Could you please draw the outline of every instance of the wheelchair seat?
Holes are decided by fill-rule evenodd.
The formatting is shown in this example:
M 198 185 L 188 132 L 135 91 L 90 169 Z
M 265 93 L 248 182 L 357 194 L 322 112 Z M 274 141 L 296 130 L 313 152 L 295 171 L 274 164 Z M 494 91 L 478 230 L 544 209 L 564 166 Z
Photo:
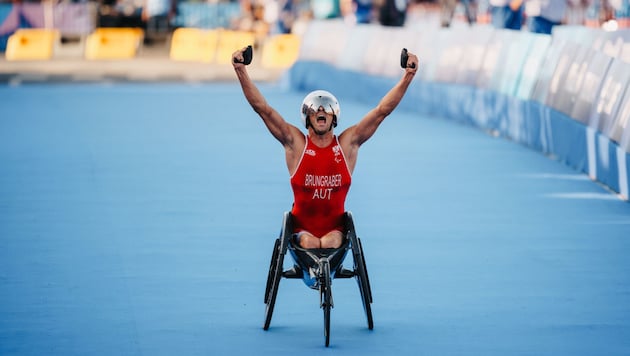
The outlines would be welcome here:
M 339 271 L 343 269 L 342 264 L 350 247 L 348 238 L 344 234 L 344 239 L 341 246 L 337 248 L 327 248 L 307 249 L 300 246 L 294 238 L 290 238 L 289 251 L 295 261 L 298 268 L 294 268 L 283 275 L 288 278 L 302 278 L 307 285 L 312 288 L 318 288 L 312 276 L 309 276 L 309 272 L 318 269 L 322 260 L 325 259 L 329 264 L 331 272 L 331 278 L 335 278 Z M 297 270 L 302 270 L 301 275 Z

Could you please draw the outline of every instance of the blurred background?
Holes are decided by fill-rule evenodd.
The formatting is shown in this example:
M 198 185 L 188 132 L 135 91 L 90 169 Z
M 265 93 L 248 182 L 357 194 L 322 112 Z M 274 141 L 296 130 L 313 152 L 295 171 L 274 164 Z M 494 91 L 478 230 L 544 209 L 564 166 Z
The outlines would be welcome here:
M 48 1 L 2 0 L 0 4 L 0 51 L 6 60 L 35 60 L 60 58 L 109 59 L 126 59 L 138 56 L 159 56 L 177 60 L 202 61 L 210 62 L 215 59 L 184 52 L 182 41 L 190 41 L 194 37 L 199 49 L 199 41 L 213 41 L 199 37 L 215 31 L 232 31 L 249 34 L 241 42 L 253 39 L 257 50 L 261 50 L 269 38 L 281 35 L 294 35 L 294 42 L 302 36 L 310 20 L 342 19 L 346 24 L 378 24 L 384 26 L 412 26 L 419 23 L 430 24 L 444 28 L 461 23 L 471 25 L 489 25 L 500 28 L 547 33 L 556 25 L 565 25 L 595 27 L 612 31 L 629 27 L 630 7 L 628 0 L 368 0 L 252 0 L 230 1 L 166 0 L 52 0 Z M 26 32 L 11 45 L 10 37 L 28 29 L 40 29 L 37 33 L 31 32 L 26 38 Z M 288 67 L 297 56 L 295 55 L 274 67 Z M 123 29 L 126 31 L 108 31 L 103 29 Z
M 248 0 L 240 1 L 106 0 L 98 1 L 0 1 L 0 311 L 0 355 L 222 355 L 287 353 L 320 354 L 322 317 L 315 299 L 306 298 L 302 284 L 283 284 L 271 331 L 262 332 L 263 295 L 272 244 L 291 198 L 282 151 L 247 104 L 230 63 L 232 52 L 252 43 L 256 52 L 248 71 L 270 103 L 289 121 L 296 123 L 299 104 L 307 91 L 326 88 L 339 98 L 344 116 L 340 129 L 361 117 L 401 78 L 400 53 L 403 46 L 420 56 L 420 68 L 394 115 L 364 149 L 348 203 L 362 234 L 375 298 L 376 330 L 367 334 L 355 284 L 335 283 L 334 352 L 339 355 L 464 355 L 629 355 L 630 346 L 630 203 L 630 8 L 628 0 Z

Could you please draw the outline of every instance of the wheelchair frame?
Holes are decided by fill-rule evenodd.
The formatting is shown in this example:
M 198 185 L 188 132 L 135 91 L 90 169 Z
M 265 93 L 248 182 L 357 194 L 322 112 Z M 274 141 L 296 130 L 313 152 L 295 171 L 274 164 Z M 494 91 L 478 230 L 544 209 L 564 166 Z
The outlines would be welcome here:
M 293 233 L 293 224 L 291 212 L 284 212 L 282 229 L 280 235 L 275 241 L 267 281 L 264 301 L 266 305 L 265 312 L 264 330 L 268 330 L 270 325 L 281 278 L 294 279 L 302 279 L 306 285 L 320 292 L 320 305 L 324 313 L 324 328 L 325 344 L 328 348 L 330 341 L 330 311 L 334 306 L 331 285 L 332 279 L 339 278 L 355 278 L 358 285 L 367 321 L 368 329 L 373 330 L 373 320 L 371 306 L 373 301 L 361 240 L 357 237 L 351 212 L 347 211 L 344 215 L 345 225 L 345 240 L 341 247 L 334 249 L 305 249 L 295 244 L 292 237 Z M 349 250 L 352 251 L 354 269 L 350 270 L 343 268 L 342 264 Z M 284 258 L 288 250 L 295 261 L 295 266 L 288 270 L 284 270 Z

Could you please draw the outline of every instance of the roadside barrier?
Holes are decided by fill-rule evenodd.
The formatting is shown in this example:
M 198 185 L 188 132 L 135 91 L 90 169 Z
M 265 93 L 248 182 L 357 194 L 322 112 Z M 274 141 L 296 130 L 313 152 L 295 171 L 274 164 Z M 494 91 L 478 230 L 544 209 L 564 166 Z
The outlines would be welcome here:
M 325 89 L 354 100 L 376 101 L 399 79 L 403 72 L 397 64 L 401 47 L 405 47 L 420 57 L 420 69 L 400 108 L 445 118 L 472 125 L 535 149 L 586 174 L 617 192 L 622 199 L 628 200 L 630 164 L 630 29 L 610 32 L 592 28 L 566 26 L 556 27 L 552 36 L 534 34 L 524 31 L 497 30 L 485 25 L 453 27 L 447 29 L 415 24 L 405 28 L 393 29 L 372 25 L 348 25 L 338 20 L 313 21 L 304 35 L 299 58 L 288 74 L 288 79 L 294 89 L 304 91 Z

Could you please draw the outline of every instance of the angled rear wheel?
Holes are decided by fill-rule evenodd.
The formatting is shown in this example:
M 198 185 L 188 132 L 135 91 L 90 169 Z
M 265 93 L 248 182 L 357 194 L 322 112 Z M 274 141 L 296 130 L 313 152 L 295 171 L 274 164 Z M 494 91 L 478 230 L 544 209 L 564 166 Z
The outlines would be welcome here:
M 283 259 L 284 256 L 281 252 L 281 243 L 280 239 L 276 239 L 272 256 L 267 282 L 265 297 L 264 301 L 266 305 L 265 312 L 265 319 L 263 329 L 268 331 L 272 317 L 280 280 L 282 277 Z
M 355 256 L 355 269 L 356 277 L 360 292 L 365 313 L 367 321 L 368 329 L 373 330 L 373 320 L 371 307 L 372 299 L 372 295 L 366 266 L 361 243 L 360 239 L 357 238 L 358 249 L 359 251 L 359 256 Z
M 278 249 L 280 242 L 279 238 L 275 240 L 275 241 L 272 253 L 268 275 L 264 299 L 264 303 L 268 303 L 270 296 L 270 291 L 274 281 L 275 276 L 277 272 L 276 264 L 276 260 L 279 254 Z
M 354 273 L 359 289 L 367 321 L 368 329 L 373 330 L 373 320 L 371 307 L 372 299 L 371 287 L 370 286 L 367 269 L 360 239 L 357 237 L 351 212 L 346 212 L 346 218 L 347 238 L 350 240 L 354 263 Z
M 264 301 L 266 305 L 265 312 L 265 318 L 263 328 L 264 330 L 268 330 L 272 317 L 280 281 L 283 276 L 283 269 L 284 259 L 292 234 L 292 224 L 290 212 L 285 212 L 283 219 L 283 223 L 280 237 L 275 240 L 268 276 Z

